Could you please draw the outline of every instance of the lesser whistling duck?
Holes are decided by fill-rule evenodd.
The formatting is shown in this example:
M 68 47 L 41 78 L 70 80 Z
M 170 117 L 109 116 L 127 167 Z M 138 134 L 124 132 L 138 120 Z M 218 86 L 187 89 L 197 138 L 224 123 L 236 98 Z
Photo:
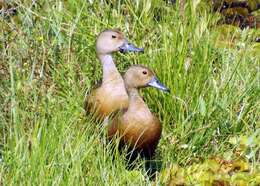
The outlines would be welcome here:
M 117 135 L 121 136 L 120 137 L 120 145 L 121 147 L 127 144 L 131 151 L 135 154 L 139 154 L 146 158 L 150 158 L 153 156 L 161 135 L 162 129 L 161 124 L 159 120 L 150 110 L 142 98 L 139 94 L 138 89 L 149 86 L 157 88 L 163 91 L 169 92 L 169 89 L 160 83 L 156 77 L 153 71 L 148 68 L 141 65 L 134 65 L 129 68 L 124 75 L 124 79 L 126 87 L 129 97 L 129 105 L 127 109 L 123 109 L 117 114 L 113 120 L 108 126 L 108 138 L 111 139 Z
M 101 85 L 97 88 L 93 89 L 87 97 L 85 103 L 85 109 L 87 113 L 95 113 L 95 116 L 100 119 L 104 119 L 108 115 L 117 110 L 128 106 L 128 96 L 125 87 L 123 79 L 117 69 L 112 57 L 112 53 L 117 51 L 124 52 L 143 52 L 144 50 L 143 48 L 139 48 L 128 42 L 123 33 L 118 30 L 114 29 L 109 29 L 111 30 L 106 30 L 100 33 L 97 39 L 96 44 L 96 52 L 98 57 L 101 62 L 103 70 L 103 76 Z

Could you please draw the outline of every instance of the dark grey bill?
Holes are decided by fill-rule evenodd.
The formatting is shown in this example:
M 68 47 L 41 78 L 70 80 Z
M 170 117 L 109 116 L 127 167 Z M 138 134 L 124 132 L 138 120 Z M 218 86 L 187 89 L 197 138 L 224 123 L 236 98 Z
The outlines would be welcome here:
M 166 92 L 170 92 L 170 89 L 165 86 L 161 83 L 160 82 L 155 76 L 148 84 L 148 85 L 156 88 Z
M 126 42 L 120 47 L 119 46 L 119 51 L 123 53 L 128 52 L 144 52 L 144 49 L 143 48 L 139 48 L 130 43 Z

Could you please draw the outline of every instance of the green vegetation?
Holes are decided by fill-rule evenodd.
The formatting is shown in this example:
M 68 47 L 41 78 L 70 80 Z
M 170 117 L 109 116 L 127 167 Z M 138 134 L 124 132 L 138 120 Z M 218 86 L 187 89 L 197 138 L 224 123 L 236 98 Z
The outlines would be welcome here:
M 115 54 L 118 68 L 122 73 L 130 64 L 144 64 L 154 69 L 162 82 L 171 89 L 171 94 L 165 94 L 151 88 L 143 90 L 143 95 L 150 108 L 157 113 L 163 123 L 163 132 L 156 159 L 162 161 L 162 170 L 154 182 L 164 185 L 174 176 L 167 176 L 167 170 L 177 165 L 187 169 L 203 162 L 216 167 L 209 158 L 220 157 L 226 160 L 241 160 L 249 168 L 240 168 L 241 171 L 250 171 L 240 179 L 255 180 L 249 183 L 255 185 L 260 183 L 254 176 L 258 170 L 259 177 L 260 123 L 260 74 L 259 70 L 260 54 L 260 44 L 253 42 L 260 32 L 253 29 L 240 30 L 238 27 L 217 25 L 220 15 L 210 12 L 209 5 L 203 1 L 187 1 L 184 17 L 180 16 L 178 4 L 174 5 L 160 0 L 146 1 L 134 1 L 126 0 L 106 2 L 102 1 L 38 1 L 34 4 L 30 1 L 16 0 L 18 15 L 8 18 L 0 18 L 0 123 L 1 135 L 0 158 L 0 180 L 6 185 L 59 185 L 145 185 L 153 183 L 145 176 L 144 161 L 138 161 L 139 167 L 131 171 L 125 168 L 124 156 L 112 151 L 111 145 L 105 144 L 105 129 L 84 115 L 83 102 L 85 94 L 101 76 L 101 69 L 95 53 L 95 38 L 98 33 L 106 28 L 120 28 L 132 42 L 145 47 L 145 54 Z M 195 184 L 213 183 L 212 177 L 208 183 L 200 176 L 188 180 Z

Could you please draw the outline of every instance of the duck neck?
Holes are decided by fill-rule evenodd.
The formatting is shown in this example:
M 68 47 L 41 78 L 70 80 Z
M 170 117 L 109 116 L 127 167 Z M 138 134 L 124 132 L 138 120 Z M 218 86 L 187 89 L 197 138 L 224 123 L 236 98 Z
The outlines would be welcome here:
M 103 71 L 103 75 L 102 84 L 105 84 L 109 82 L 109 83 L 114 82 L 112 83 L 121 82 L 119 83 L 123 82 L 123 80 L 119 72 L 118 71 L 114 62 L 111 54 L 99 54 L 98 57 L 101 62 Z
M 142 98 L 139 94 L 139 92 L 137 88 L 127 88 L 127 90 L 129 97 L 129 108 L 127 108 L 131 111 L 132 110 L 134 111 L 142 109 L 143 110 L 150 113 L 150 111 L 148 107 L 145 103 Z

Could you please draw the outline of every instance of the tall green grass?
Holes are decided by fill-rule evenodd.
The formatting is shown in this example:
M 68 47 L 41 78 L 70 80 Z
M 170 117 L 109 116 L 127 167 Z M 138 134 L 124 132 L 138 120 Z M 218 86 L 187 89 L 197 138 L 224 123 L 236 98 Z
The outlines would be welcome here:
M 124 0 L 107 2 L 103 1 L 40 1 L 32 6 L 31 1 L 19 1 L 15 2 L 18 7 L 18 15 L 7 19 L 0 18 L 1 29 L 0 34 L 1 43 L 0 64 L 0 100 L 1 160 L 0 164 L 1 182 L 7 185 L 48 185 L 53 184 L 69 185 L 145 185 L 151 183 L 146 176 L 142 160 L 139 168 L 129 171 L 125 169 L 124 156 L 117 153 L 112 157 L 112 148 L 105 143 L 105 131 L 97 124 L 84 115 L 83 105 L 84 95 L 101 76 L 101 67 L 95 55 L 95 40 L 98 33 L 106 28 L 120 28 L 126 34 L 130 41 L 145 48 L 145 54 L 115 54 L 118 68 L 122 73 L 132 64 L 143 64 L 153 68 L 159 79 L 172 90 L 168 95 L 149 88 L 142 91 L 145 100 L 151 109 L 161 118 L 163 131 L 156 158 L 161 160 L 163 169 L 174 162 L 184 166 L 193 161 L 219 155 L 224 155 L 232 150 L 229 141 L 230 136 L 251 135 L 260 126 L 259 58 L 254 54 L 251 38 L 246 35 L 252 32 L 248 30 L 233 33 L 241 36 L 231 48 L 217 45 L 222 41 L 222 34 L 215 28 L 219 16 L 210 12 L 208 4 L 198 1 L 188 1 L 185 8 L 185 18 L 180 16 L 178 4 L 174 5 L 165 1 L 156 0 L 150 1 L 132 1 Z M 184 67 L 189 62 L 189 69 Z

